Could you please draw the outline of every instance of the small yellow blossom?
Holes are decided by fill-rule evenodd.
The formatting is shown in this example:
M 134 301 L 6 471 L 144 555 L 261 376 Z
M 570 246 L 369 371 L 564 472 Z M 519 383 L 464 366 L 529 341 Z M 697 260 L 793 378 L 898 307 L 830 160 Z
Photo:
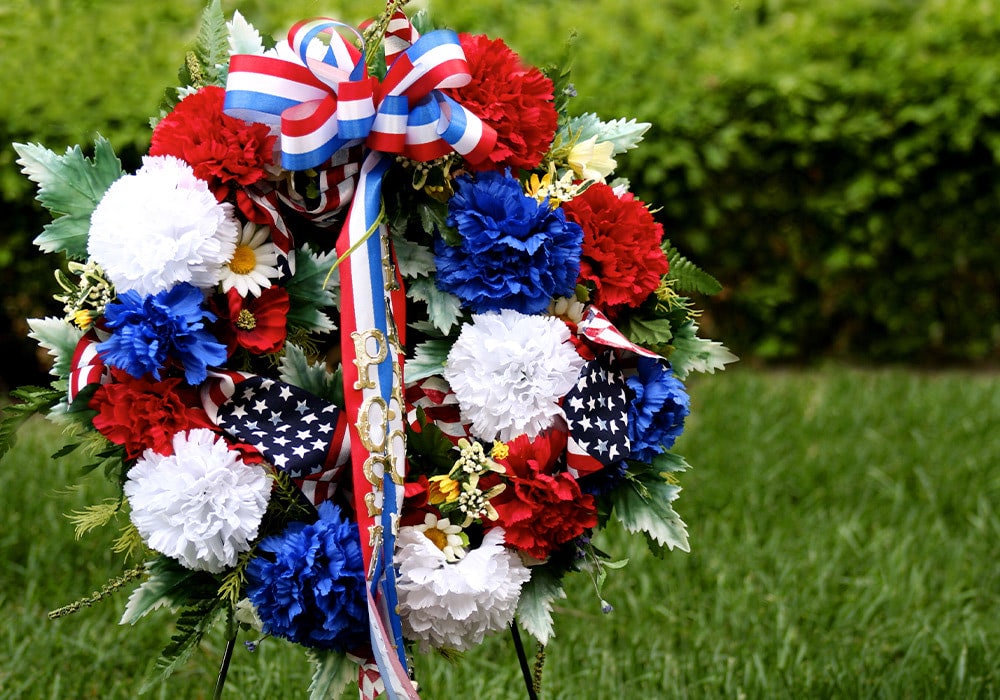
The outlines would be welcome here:
M 446 475 L 436 475 L 429 477 L 428 502 L 434 505 L 438 505 L 444 503 L 452 503 L 458 500 L 461 487 L 460 483 L 452 479 Z
M 494 459 L 504 459 L 508 457 L 510 450 L 508 445 L 497 440 L 495 440 L 490 452 L 490 456 Z

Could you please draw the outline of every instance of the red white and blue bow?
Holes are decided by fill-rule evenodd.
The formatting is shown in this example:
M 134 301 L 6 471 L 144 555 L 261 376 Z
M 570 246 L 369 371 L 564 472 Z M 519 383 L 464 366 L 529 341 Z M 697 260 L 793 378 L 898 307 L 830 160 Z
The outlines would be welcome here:
M 419 697 L 410 679 L 398 613 L 392 557 L 405 476 L 405 407 L 402 372 L 405 295 L 395 265 L 382 210 L 381 179 L 396 155 L 427 162 L 455 151 L 473 163 L 483 159 L 495 148 L 496 132 L 441 89 L 466 86 L 472 77 L 456 33 L 442 29 L 420 36 L 401 12 L 392 17 L 385 41 L 387 72 L 381 81 L 369 74 L 363 53 L 339 32 L 346 30 L 363 44 L 361 32 L 337 20 L 321 18 L 299 22 L 288 31 L 289 57 L 233 55 L 230 64 L 225 111 L 232 116 L 279 126 L 283 168 L 295 171 L 321 168 L 345 148 L 362 145 L 365 153 L 347 220 L 335 246 L 341 262 L 341 339 L 346 411 L 350 432 L 354 500 L 370 591 L 369 604 L 373 656 L 389 699 Z M 361 668 L 360 688 L 372 688 L 370 664 Z

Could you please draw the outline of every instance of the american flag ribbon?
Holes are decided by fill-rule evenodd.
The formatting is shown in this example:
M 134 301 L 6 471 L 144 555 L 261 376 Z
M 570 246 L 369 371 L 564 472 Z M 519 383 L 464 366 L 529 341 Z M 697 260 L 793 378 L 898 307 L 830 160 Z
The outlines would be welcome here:
M 593 306 L 589 306 L 585 312 L 583 319 L 577 324 L 577 333 L 592 343 L 622 351 L 626 351 L 652 358 L 660 358 L 661 356 L 654 352 L 631 342 L 614 326 L 604 313 Z
M 588 361 L 581 370 L 576 384 L 564 397 L 562 405 L 567 423 L 567 471 L 576 478 L 590 474 L 629 457 L 631 450 L 627 427 L 628 408 L 631 398 L 623 370 L 614 351 L 609 350 Z
M 109 370 L 98 354 L 97 347 L 100 342 L 107 339 L 107 334 L 101 335 L 96 328 L 90 328 L 79 340 L 73 354 L 69 376 L 68 400 L 71 404 L 80 392 L 89 385 L 105 382 L 109 377 Z
M 228 372 L 212 372 L 200 388 L 202 404 L 213 423 L 240 442 L 252 446 L 280 471 L 285 472 L 314 506 L 332 497 L 345 465 L 350 461 L 350 443 L 348 438 L 346 417 L 335 405 L 293 385 L 257 375 L 232 371 Z

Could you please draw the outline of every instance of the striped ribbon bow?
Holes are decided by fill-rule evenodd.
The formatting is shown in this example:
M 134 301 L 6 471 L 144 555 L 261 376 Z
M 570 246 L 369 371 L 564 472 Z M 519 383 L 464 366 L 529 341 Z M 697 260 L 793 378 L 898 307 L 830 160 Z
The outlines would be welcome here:
M 282 166 L 289 170 L 319 169 L 344 148 L 363 144 L 364 154 L 348 216 L 336 244 L 341 278 L 341 340 L 346 412 L 350 436 L 354 502 L 369 585 L 369 614 L 373 661 L 380 678 L 374 683 L 372 662 L 361 666 L 358 685 L 364 698 L 383 688 L 389 699 L 419 698 L 411 680 L 396 605 L 395 573 L 392 558 L 406 470 L 405 443 L 405 405 L 402 374 L 405 297 L 382 214 L 381 179 L 396 155 L 427 162 L 455 151 L 473 163 L 483 159 L 495 148 L 496 132 L 441 89 L 465 86 L 472 78 L 456 33 L 441 29 L 420 36 L 400 11 L 391 18 L 385 41 L 387 72 L 381 81 L 369 75 L 364 55 L 339 33 L 345 29 L 364 45 L 360 31 L 336 20 L 323 18 L 300 21 L 289 30 L 285 56 L 232 56 L 224 110 L 232 116 L 279 125 Z

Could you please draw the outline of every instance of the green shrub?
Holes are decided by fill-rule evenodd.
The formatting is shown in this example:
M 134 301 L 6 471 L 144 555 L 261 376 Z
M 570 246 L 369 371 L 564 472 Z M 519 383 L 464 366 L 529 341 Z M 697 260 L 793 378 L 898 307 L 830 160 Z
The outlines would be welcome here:
M 1000 10 L 986 0 L 574 0 L 532 1 L 478 0 L 474 3 L 429 3 L 435 17 L 455 28 L 502 36 L 530 62 L 543 66 L 565 57 L 567 38 L 575 35 L 573 79 L 580 91 L 572 110 L 653 122 L 642 148 L 621 156 L 619 173 L 631 178 L 634 191 L 653 206 L 679 249 L 726 284 L 723 294 L 700 302 L 707 309 L 702 327 L 746 358 L 802 360 L 822 355 L 918 362 L 997 360 L 1000 356 L 997 255 L 1000 238 L 1000 98 L 996 49 L 1000 44 Z M 182 0 L 148 5 L 60 0 L 37 4 L 15 0 L 13 10 L 0 10 L 0 78 L 6 101 L 0 104 L 0 141 L 37 140 L 57 150 L 103 132 L 125 156 L 136 160 L 148 142 L 146 122 L 194 34 L 203 2 Z M 16 212 L 0 245 L 0 281 L 8 290 L 40 278 L 9 272 L 32 258 L 29 242 L 44 222 L 30 204 L 30 188 L 13 163 L 13 150 L 0 149 L 0 189 L 5 210 Z M 277 2 L 224 2 L 227 14 L 237 8 L 263 30 L 278 31 L 297 18 L 323 14 L 356 21 L 379 10 L 383 3 Z

